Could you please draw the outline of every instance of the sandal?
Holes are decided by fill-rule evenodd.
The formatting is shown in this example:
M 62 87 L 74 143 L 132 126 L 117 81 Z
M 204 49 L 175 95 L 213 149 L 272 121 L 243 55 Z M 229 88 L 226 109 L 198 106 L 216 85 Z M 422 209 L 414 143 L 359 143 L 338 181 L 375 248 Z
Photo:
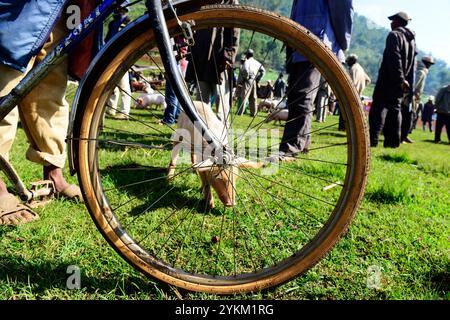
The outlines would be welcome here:
M 20 202 L 14 195 L 8 193 L 0 196 L 0 225 L 17 225 L 30 222 L 35 220 L 40 217 L 28 207 Z

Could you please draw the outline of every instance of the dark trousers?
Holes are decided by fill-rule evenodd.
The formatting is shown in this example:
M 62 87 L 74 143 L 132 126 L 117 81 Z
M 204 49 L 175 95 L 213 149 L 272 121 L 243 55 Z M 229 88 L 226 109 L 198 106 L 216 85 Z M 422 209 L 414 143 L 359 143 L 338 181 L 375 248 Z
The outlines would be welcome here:
M 443 127 L 445 126 L 449 143 L 450 143 L 450 114 L 437 113 L 436 127 L 435 130 L 435 142 L 440 142 L 441 140 L 441 135 Z
M 171 125 L 176 123 L 178 118 L 181 111 L 181 107 L 179 103 L 175 93 L 172 88 L 169 82 L 170 81 L 166 81 L 165 95 L 166 101 L 166 108 L 164 112 L 164 115 L 163 120 L 166 124 L 170 124 Z
M 303 151 L 309 147 L 312 118 L 314 107 L 314 101 L 319 87 L 321 75 L 319 71 L 309 62 L 301 62 L 292 64 L 290 71 L 288 82 L 289 90 L 287 102 L 289 113 L 288 119 L 286 123 L 280 148 L 280 152 L 292 152 L 294 153 Z
M 382 130 L 385 138 L 384 147 L 395 148 L 399 147 L 401 142 L 401 124 L 402 120 L 401 103 L 392 103 L 374 101 L 370 110 L 369 115 L 370 137 L 370 141 L 371 147 L 377 147 L 379 140 L 379 136 Z
M 412 126 L 413 122 L 413 115 L 412 111 L 409 110 L 409 106 L 402 106 L 401 111 L 402 116 L 401 129 L 401 141 L 405 141 L 411 131 Z
M 426 128 L 426 127 L 427 123 L 429 127 L 429 131 L 432 132 L 432 119 L 422 119 L 423 129 L 424 132 Z

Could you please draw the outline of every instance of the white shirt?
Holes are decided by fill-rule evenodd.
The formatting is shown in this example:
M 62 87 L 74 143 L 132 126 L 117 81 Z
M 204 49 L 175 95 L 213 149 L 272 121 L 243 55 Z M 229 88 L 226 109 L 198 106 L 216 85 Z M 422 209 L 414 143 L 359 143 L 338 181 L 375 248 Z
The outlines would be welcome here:
M 265 72 L 265 70 L 261 63 L 252 57 L 251 57 L 246 60 L 245 61 L 242 68 L 243 76 L 244 80 L 251 80 L 255 79 L 255 78 L 259 72 Z

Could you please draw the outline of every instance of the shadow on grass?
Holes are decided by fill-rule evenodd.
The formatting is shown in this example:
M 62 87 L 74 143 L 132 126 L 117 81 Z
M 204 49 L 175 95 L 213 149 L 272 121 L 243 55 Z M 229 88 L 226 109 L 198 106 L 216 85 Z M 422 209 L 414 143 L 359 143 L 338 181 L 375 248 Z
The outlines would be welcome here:
M 388 184 L 380 186 L 372 190 L 367 190 L 365 194 L 365 198 L 372 202 L 383 204 L 387 204 L 408 203 L 412 201 L 413 197 L 409 190 L 407 183 L 406 182 L 401 184 Z
M 45 292 L 50 289 L 68 290 L 68 294 L 73 294 L 79 296 L 79 294 L 86 295 L 92 294 L 98 296 L 106 295 L 112 297 L 138 296 L 142 292 L 149 296 L 159 296 L 160 292 L 156 289 L 153 283 L 140 276 L 129 275 L 124 280 L 124 276 L 121 272 L 109 273 L 106 275 L 100 275 L 96 277 L 86 275 L 82 267 L 80 269 L 81 291 L 75 290 L 69 290 L 67 286 L 68 280 L 73 273 L 68 267 L 77 265 L 77 261 L 73 261 L 62 263 L 54 261 L 49 261 L 37 259 L 27 260 L 19 256 L 10 255 L 8 256 L 0 256 L 0 281 L 7 283 L 13 292 L 21 292 L 23 295 L 23 288 L 27 288 L 26 290 L 27 298 L 39 298 L 40 295 L 49 294 Z M 158 282 L 158 288 L 162 289 L 166 292 L 170 292 L 170 288 L 164 284 Z
M 419 161 L 410 159 L 410 157 L 405 153 L 402 153 L 398 154 L 383 154 L 378 157 L 381 159 L 389 162 L 398 163 L 403 163 L 407 164 L 418 165 L 418 162 Z
M 347 136 L 348 135 L 344 132 L 336 132 L 320 131 L 322 132 L 314 133 L 321 136 L 329 136 L 342 138 L 346 138 Z
M 136 163 L 132 163 L 125 166 L 110 166 L 101 172 L 102 176 L 113 182 L 115 190 L 122 192 L 126 192 L 129 199 L 139 199 L 141 203 L 131 209 L 128 214 L 134 216 L 144 214 L 162 208 L 167 208 L 170 210 L 179 210 L 182 208 L 193 208 L 200 212 L 206 212 L 206 206 L 201 194 L 200 187 L 201 183 L 199 178 L 195 177 L 198 181 L 198 191 L 185 182 L 189 175 L 194 174 L 189 167 L 178 168 L 174 179 L 170 181 L 167 178 L 167 168 L 163 167 L 144 166 Z M 220 209 L 213 209 L 207 212 L 216 215 L 221 215 Z M 113 208 L 118 206 L 120 207 L 125 203 L 110 203 Z

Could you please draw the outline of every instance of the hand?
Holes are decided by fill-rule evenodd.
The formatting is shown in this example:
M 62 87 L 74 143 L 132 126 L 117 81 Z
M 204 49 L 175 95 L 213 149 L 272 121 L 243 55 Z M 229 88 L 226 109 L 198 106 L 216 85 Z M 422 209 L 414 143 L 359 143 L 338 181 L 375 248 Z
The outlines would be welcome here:
M 401 86 L 403 91 L 406 92 L 410 89 L 410 85 L 408 81 L 404 80 Z

